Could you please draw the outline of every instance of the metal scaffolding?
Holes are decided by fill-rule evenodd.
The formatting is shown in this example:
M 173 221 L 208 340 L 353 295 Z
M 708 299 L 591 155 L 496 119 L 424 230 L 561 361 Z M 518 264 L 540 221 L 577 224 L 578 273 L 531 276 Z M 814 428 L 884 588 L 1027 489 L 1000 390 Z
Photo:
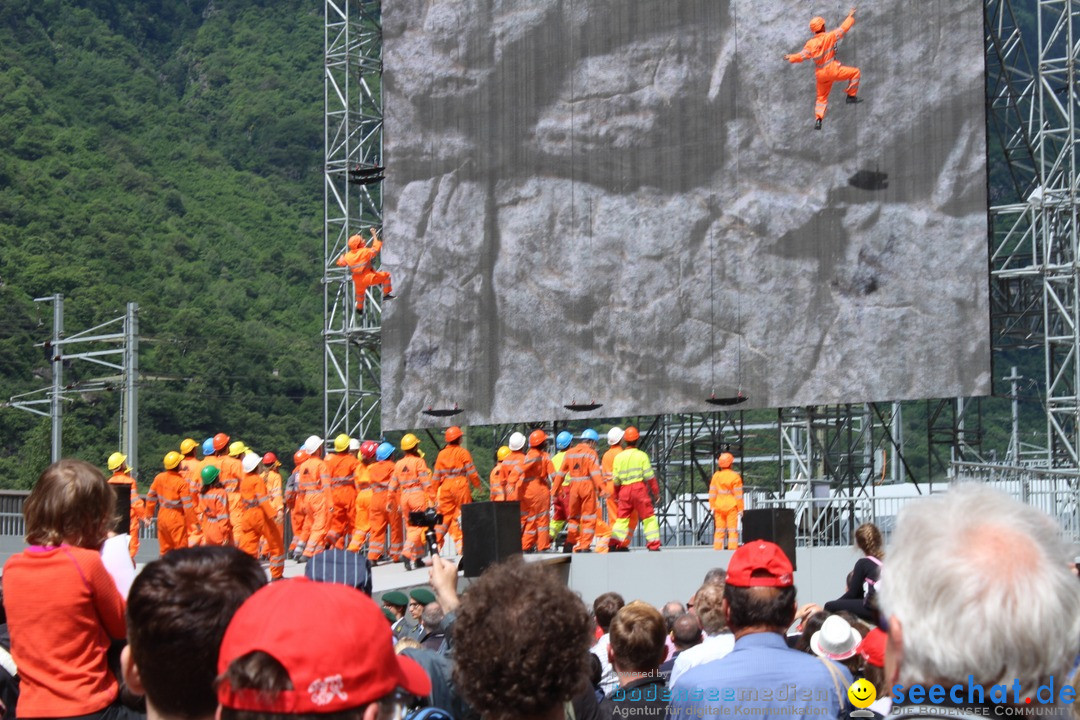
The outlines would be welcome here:
M 323 344 L 324 348 L 324 438 L 344 432 L 354 437 L 369 437 L 379 426 L 381 300 L 368 291 L 363 311 L 356 310 L 355 293 L 348 268 L 336 266 L 337 259 L 345 252 L 349 236 L 382 227 L 382 196 L 381 3 L 377 0 L 325 0 L 324 63 L 324 141 L 325 145 L 323 290 L 324 296 Z
M 1077 260 L 1077 101 L 1075 67 L 1078 57 L 1080 3 L 1075 0 L 1041 0 L 1021 6 L 1008 0 L 987 0 L 988 100 L 993 138 L 1000 145 L 1016 195 L 991 207 L 991 311 L 994 348 L 1039 347 L 1043 348 L 1047 447 L 1043 463 L 1052 467 L 1077 467 L 1080 444 L 1080 333 L 1080 293 Z M 1036 9 L 1035 55 L 1026 47 L 1018 10 Z

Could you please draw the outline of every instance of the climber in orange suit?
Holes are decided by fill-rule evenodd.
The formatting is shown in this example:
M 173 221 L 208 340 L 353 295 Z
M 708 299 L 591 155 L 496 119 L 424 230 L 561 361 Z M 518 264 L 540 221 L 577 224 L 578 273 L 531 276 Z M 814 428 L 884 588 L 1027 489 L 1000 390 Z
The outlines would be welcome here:
M 188 481 L 178 470 L 182 457 L 179 452 L 171 451 L 164 456 L 164 471 L 156 475 L 151 485 L 147 496 L 145 512 L 147 519 L 151 518 L 157 505 L 162 505 L 157 520 L 157 529 L 160 553 L 164 556 L 168 551 L 188 546 L 189 531 L 195 527 L 196 521 L 193 502 Z
M 480 478 L 475 468 L 471 454 L 459 444 L 464 433 L 459 426 L 453 426 L 447 429 L 444 436 L 447 444 L 438 454 L 434 467 L 434 481 L 439 487 L 437 495 L 437 512 L 443 516 L 443 522 L 435 527 L 437 540 L 441 551 L 445 535 L 449 532 L 454 542 L 454 546 L 459 556 L 463 551 L 463 536 L 460 523 L 461 507 L 465 504 L 472 502 L 472 494 L 469 486 L 479 488 L 481 484 Z
M 276 511 L 270 501 L 270 496 L 260 471 L 261 457 L 251 452 L 244 454 L 242 462 L 243 472 L 238 487 L 242 511 L 240 541 L 238 545 L 240 550 L 258 559 L 260 539 L 265 539 L 270 559 L 270 576 L 272 581 L 279 580 L 283 577 L 285 554 L 281 533 L 275 521 Z
M 377 285 L 382 285 L 384 299 L 392 298 L 391 277 L 389 272 L 373 270 L 372 263 L 382 248 L 382 242 L 378 237 L 375 228 L 371 228 L 371 246 L 366 245 L 361 234 L 352 235 L 347 242 L 349 250 L 341 255 L 336 262 L 337 266 L 348 267 L 354 283 L 356 295 L 356 308 L 362 311 L 367 288 Z
M 734 550 L 738 548 L 738 519 L 742 516 L 744 508 L 743 491 L 743 480 L 739 473 L 731 469 L 734 459 L 732 453 L 724 452 L 718 458 L 718 471 L 712 476 L 709 493 L 709 503 L 714 515 L 715 525 L 713 547 L 718 550 L 723 549 L 725 530 L 727 541 L 727 550 Z
M 853 26 L 855 9 L 853 6 L 848 15 L 839 28 L 829 31 L 825 31 L 825 20 L 821 17 L 814 17 L 810 22 L 810 30 L 815 34 L 805 45 L 800 53 L 784 55 L 785 59 L 791 63 L 800 63 L 806 60 L 814 61 L 817 98 L 815 106 L 815 129 L 820 129 L 827 110 L 828 100 L 833 82 L 848 80 L 846 103 L 853 104 L 860 102 L 857 96 L 860 82 L 860 69 L 842 65 L 836 58 L 836 48 L 838 43 Z

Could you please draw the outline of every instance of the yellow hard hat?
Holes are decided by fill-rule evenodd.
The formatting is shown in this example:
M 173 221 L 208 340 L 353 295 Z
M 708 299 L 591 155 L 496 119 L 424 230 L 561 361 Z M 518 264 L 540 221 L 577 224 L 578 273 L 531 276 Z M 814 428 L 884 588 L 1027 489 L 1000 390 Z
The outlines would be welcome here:
M 113 471 L 121 467 L 126 462 L 127 456 L 119 452 L 114 452 L 109 457 L 107 461 L 107 466 L 110 471 Z
M 348 450 L 351 439 L 347 434 L 342 433 L 335 437 L 334 442 L 334 451 L 340 453 Z
M 508 457 L 511 452 L 510 448 L 507 446 L 501 446 L 497 451 L 497 458 L 500 462 L 504 460 Z
M 164 456 L 163 463 L 165 470 L 172 470 L 178 466 L 182 459 L 182 455 L 178 452 L 174 451 L 170 451 Z
M 183 455 L 187 455 L 197 448 L 200 445 L 194 439 L 186 438 L 180 444 L 180 453 Z
M 416 447 L 420 442 L 418 437 L 412 433 L 408 433 L 402 437 L 400 444 L 400 449 L 403 451 L 407 451 Z
M 237 456 L 245 454 L 248 450 L 247 446 L 241 441 L 234 441 L 229 446 L 228 454 L 231 456 Z

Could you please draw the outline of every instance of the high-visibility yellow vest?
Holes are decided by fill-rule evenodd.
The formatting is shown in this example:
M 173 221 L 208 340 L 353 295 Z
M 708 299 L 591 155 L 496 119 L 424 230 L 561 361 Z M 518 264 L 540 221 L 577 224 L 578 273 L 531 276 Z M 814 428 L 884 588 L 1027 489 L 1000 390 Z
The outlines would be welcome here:
M 612 472 L 614 486 L 623 486 L 638 483 L 653 477 L 654 473 L 648 456 L 645 452 L 637 448 L 627 448 L 615 457 Z

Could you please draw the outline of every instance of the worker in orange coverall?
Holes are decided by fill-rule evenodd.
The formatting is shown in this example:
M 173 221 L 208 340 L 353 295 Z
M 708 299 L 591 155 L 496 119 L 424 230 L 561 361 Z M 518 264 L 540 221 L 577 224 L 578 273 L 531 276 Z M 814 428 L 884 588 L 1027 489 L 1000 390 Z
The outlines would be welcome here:
M 163 555 L 171 550 L 188 547 L 189 530 L 196 525 L 196 519 L 193 500 L 188 482 L 178 469 L 182 456 L 177 451 L 171 451 L 164 456 L 163 463 L 164 471 L 156 475 L 152 483 L 147 496 L 145 514 L 148 519 L 152 517 L 159 502 L 161 506 L 157 521 L 157 529 L 160 553 Z
M 855 9 L 853 6 L 848 15 L 839 28 L 829 31 L 825 30 L 826 23 L 823 17 L 813 17 L 809 26 L 814 35 L 805 45 L 800 53 L 784 55 L 785 59 L 791 63 L 800 63 L 806 60 L 812 60 L 815 66 L 816 93 L 815 116 L 815 129 L 820 129 L 827 110 L 829 95 L 834 82 L 848 80 L 846 91 L 848 104 L 855 104 L 861 101 L 857 98 L 861 74 L 859 69 L 842 65 L 836 58 L 836 48 L 838 43 L 853 26 Z
M 328 454 L 325 461 L 330 473 L 332 508 L 330 525 L 326 537 L 327 547 L 345 549 L 346 539 L 352 532 L 355 516 L 356 486 L 354 475 L 358 461 L 354 454 L 348 452 L 351 439 L 347 434 L 341 433 L 334 440 L 334 452 Z
M 549 535 L 556 544 L 560 534 L 567 523 L 570 492 L 570 483 L 565 483 L 558 487 L 552 486 L 552 511 L 549 529 Z M 555 440 L 556 454 L 551 457 L 552 465 L 556 478 L 561 469 L 573 436 L 571 432 L 564 430 L 557 434 Z M 572 548 L 573 544 L 568 535 L 564 547 L 564 552 L 569 552 Z
M 618 503 L 615 493 L 613 478 L 613 467 L 615 457 L 623 451 L 622 441 L 624 433 L 622 429 L 616 426 L 609 429 L 606 439 L 609 446 L 601 459 L 601 469 L 604 480 L 604 490 L 603 494 L 606 498 L 599 512 L 606 508 L 607 516 L 606 521 L 598 516 L 596 537 L 597 543 L 596 552 L 601 553 L 607 553 L 611 546 L 612 527 L 618 516 Z M 638 523 L 638 516 L 636 510 L 632 510 L 628 519 L 628 536 L 625 544 L 627 548 Z
M 445 535 L 449 532 L 454 542 L 455 549 L 459 555 L 463 553 L 463 537 L 460 522 L 462 505 L 472 502 L 472 495 L 469 485 L 476 489 L 481 486 L 480 478 L 475 468 L 470 452 L 459 444 L 464 433 L 459 426 L 452 426 L 445 431 L 444 437 L 447 444 L 438 454 L 434 467 L 435 482 L 439 487 L 436 506 L 443 519 L 442 523 L 435 527 L 437 540 L 441 551 Z
M 209 546 L 233 546 L 233 534 L 228 509 L 228 496 L 219 479 L 220 471 L 215 465 L 206 465 L 200 473 L 202 487 L 197 503 L 197 511 L 203 543 Z
M 326 549 L 326 536 L 329 529 L 333 505 L 330 483 L 330 470 L 322 459 L 323 441 L 320 437 L 313 435 L 307 438 L 302 448 L 308 457 L 297 469 L 298 495 L 303 497 L 304 511 L 304 522 L 294 551 L 298 561 L 305 562 L 315 554 Z
M 299 448 L 293 455 L 293 470 L 286 479 L 284 491 L 284 502 L 288 514 L 292 537 L 288 552 L 290 556 L 295 556 L 306 513 L 306 502 L 299 492 L 298 479 L 298 469 L 308 458 L 308 454 Z M 299 553 L 302 553 L 302 546 Z
M 239 482 L 243 475 L 241 457 L 249 450 L 242 441 L 235 441 L 228 444 L 227 448 L 218 449 L 216 454 L 220 457 L 220 473 L 219 478 L 229 496 L 230 518 L 234 533 L 234 541 L 238 546 L 239 542 L 242 508 L 239 501 Z M 215 437 L 215 448 L 217 448 L 219 436 L 224 438 L 227 443 L 229 439 L 228 435 L 220 434 Z
M 523 487 L 518 491 L 523 511 L 526 517 L 522 538 L 522 550 L 527 553 L 547 550 L 550 545 L 549 531 L 551 496 L 551 483 L 554 473 L 550 457 L 544 449 L 548 437 L 542 429 L 531 431 L 529 438 L 530 447 L 523 464 Z
M 659 486 L 648 455 L 637 447 L 640 435 L 636 427 L 626 427 L 623 437 L 627 447 L 615 458 L 613 466 L 613 481 L 618 497 L 618 517 L 612 528 L 611 549 L 625 549 L 630 536 L 628 518 L 632 509 L 640 516 L 648 551 L 658 551 L 661 545 L 659 524 L 656 518 L 653 503 L 659 496 Z
M 738 521 L 744 512 L 743 481 L 739 473 L 731 469 L 734 459 L 732 453 L 724 452 L 718 456 L 718 471 L 712 476 L 709 492 L 709 504 L 713 512 L 715 525 L 713 547 L 717 550 L 723 549 L 725 530 L 727 538 L 727 550 L 734 550 L 738 548 Z
M 391 277 L 389 272 L 373 270 L 372 263 L 382 248 L 382 242 L 378 237 L 375 228 L 371 228 L 371 242 L 370 246 L 365 245 L 362 235 L 358 234 L 351 236 L 348 241 L 348 250 L 337 259 L 336 264 L 342 267 L 348 267 L 353 279 L 356 295 L 356 309 L 362 311 L 367 288 L 377 285 L 382 285 L 384 299 L 392 299 Z
M 261 459 L 259 455 L 248 451 L 242 458 L 243 475 L 239 484 L 240 503 L 242 508 L 241 531 L 238 549 L 258 559 L 260 537 L 266 541 L 270 560 L 270 573 L 271 581 L 280 580 L 283 576 L 285 556 L 282 536 L 275 521 L 276 512 L 270 502 L 269 494 L 260 471 Z
M 390 546 L 388 556 L 392 562 L 398 562 L 401 558 L 403 540 L 400 513 L 398 506 L 398 488 L 394 478 L 395 464 L 392 458 L 395 448 L 388 442 L 383 442 L 377 446 L 375 456 L 377 461 L 367 466 L 371 492 L 370 519 L 371 525 L 368 556 L 372 563 L 379 563 L 386 552 L 387 530 L 390 530 Z
M 425 528 L 412 525 L 407 521 L 411 512 L 423 511 L 433 506 L 431 498 L 431 472 L 423 458 L 423 452 L 418 448 L 419 440 L 413 433 L 407 433 L 401 440 L 400 448 L 406 455 L 395 464 L 392 484 L 397 487 L 401 514 L 405 521 L 407 530 L 403 552 L 406 571 L 420 566 L 420 560 L 425 550 L 424 540 Z
M 521 463 L 511 463 L 507 461 L 512 453 L 509 447 L 504 445 L 498 448 L 496 455 L 496 462 L 489 477 L 490 481 L 490 497 L 492 501 L 517 501 L 517 488 L 520 476 L 520 469 Z M 524 454 L 520 453 L 520 461 L 524 461 Z
M 262 457 L 261 462 L 263 469 L 260 474 L 266 486 L 270 503 L 275 512 L 274 520 L 279 532 L 284 538 L 284 508 L 283 479 L 278 469 L 281 465 L 274 452 L 267 452 Z M 265 540 L 260 542 L 259 551 L 259 557 L 268 556 L 268 547 Z
M 108 481 L 110 485 L 122 485 L 130 488 L 129 552 L 133 561 L 139 549 L 139 529 L 140 523 L 145 517 L 145 507 L 143 502 L 139 497 L 135 481 L 129 474 L 129 469 L 126 465 L 127 456 L 119 452 L 114 452 L 109 457 L 107 463 L 108 469 L 113 472 Z
M 354 529 L 349 543 L 348 550 L 358 552 L 362 549 L 363 545 L 368 542 L 371 535 L 371 508 L 373 493 L 369 471 L 369 467 L 374 464 L 378 443 L 371 440 L 366 440 L 359 444 L 356 440 L 359 458 L 354 474 L 354 479 L 357 492 L 354 511 Z
M 565 482 L 569 487 L 569 496 L 567 512 L 567 545 L 573 544 L 573 552 L 589 552 L 595 534 L 598 506 L 598 498 L 604 491 L 603 477 L 596 449 L 598 434 L 591 428 L 584 431 L 578 444 L 569 449 L 556 476 L 553 488 L 555 494 Z
M 510 481 L 504 484 L 506 501 L 520 501 L 524 480 L 523 475 L 526 455 L 524 448 L 527 440 L 521 432 L 513 432 L 508 440 L 508 448 L 510 452 L 502 463 L 506 466 L 510 475 Z M 521 525 L 524 529 L 525 517 L 524 508 L 521 509 Z
M 179 465 L 179 472 L 188 481 L 189 489 L 193 502 L 197 502 L 198 497 L 201 490 L 201 479 L 200 474 L 203 464 L 196 456 L 196 451 L 199 445 L 194 439 L 186 438 L 180 443 L 180 453 L 183 457 Z M 188 531 L 188 546 L 203 545 L 200 527 L 197 521 Z

